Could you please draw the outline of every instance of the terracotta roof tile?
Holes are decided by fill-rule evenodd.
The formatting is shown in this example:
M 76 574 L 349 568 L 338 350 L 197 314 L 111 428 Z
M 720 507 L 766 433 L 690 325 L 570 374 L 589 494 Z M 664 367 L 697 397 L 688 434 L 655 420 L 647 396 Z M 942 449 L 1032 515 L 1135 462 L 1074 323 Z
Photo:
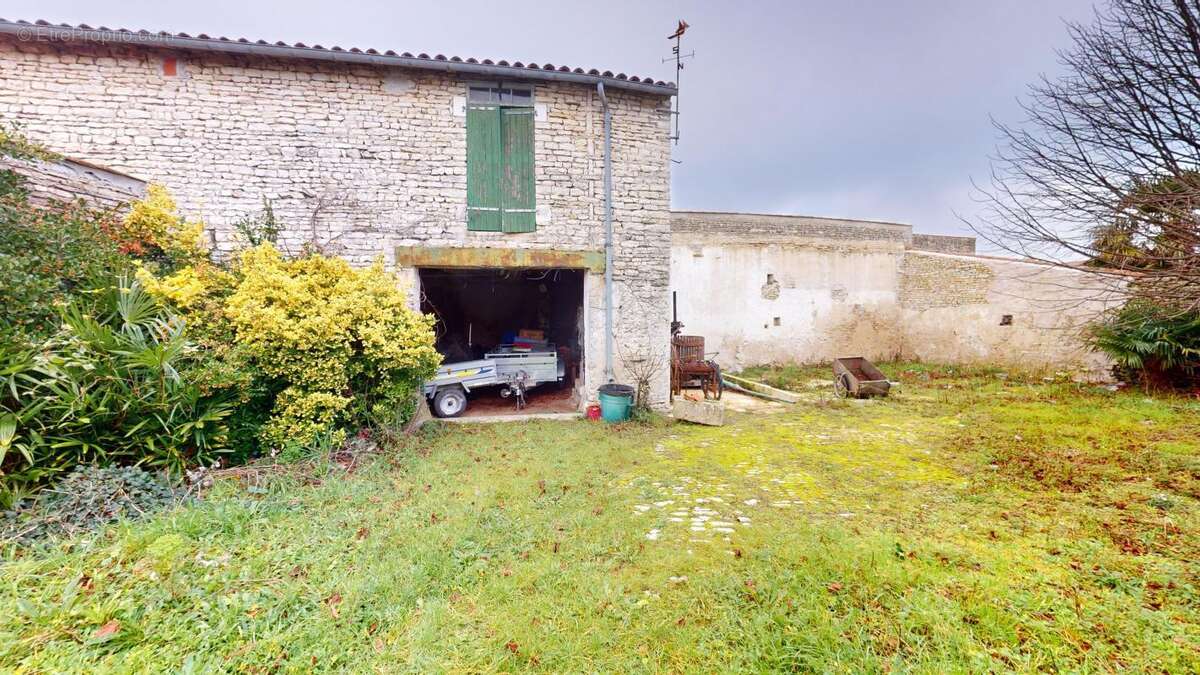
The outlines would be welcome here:
M 290 45 L 282 41 L 271 43 L 264 40 L 253 41 L 245 37 L 234 40 L 223 36 L 215 38 L 203 33 L 193 36 L 186 33 L 135 31 L 123 28 L 111 29 L 104 26 L 94 28 L 86 24 L 53 24 L 42 19 L 32 23 L 22 20 L 11 21 L 0 18 L 0 34 L 6 33 L 20 35 L 32 26 L 64 31 L 69 34 L 56 37 L 60 41 L 99 42 L 121 42 L 121 36 L 138 36 L 138 40 L 128 40 L 129 44 L 201 51 L 229 51 L 215 48 L 216 44 L 242 45 L 248 51 L 281 58 L 323 58 L 319 55 L 333 53 L 341 55 L 334 60 L 351 60 L 340 56 L 353 55 L 386 66 L 391 60 L 402 61 L 393 64 L 404 67 L 451 69 L 456 67 L 436 64 L 454 64 L 467 73 L 472 66 L 518 69 L 525 71 L 540 71 L 527 76 L 536 79 L 553 79 L 549 73 L 558 73 L 610 81 L 616 87 L 628 82 L 639 86 L 626 88 L 666 95 L 675 94 L 675 84 L 652 78 L 613 72 L 553 65 L 549 63 L 540 66 L 534 62 L 528 63 L 454 56 L 403 53 L 399 54 L 391 50 L 380 52 L 373 48 L 367 48 L 334 46 L 326 48 L 318 44 L 309 46 L 299 41 Z M 161 44 L 156 45 L 153 39 L 146 38 L 161 38 Z

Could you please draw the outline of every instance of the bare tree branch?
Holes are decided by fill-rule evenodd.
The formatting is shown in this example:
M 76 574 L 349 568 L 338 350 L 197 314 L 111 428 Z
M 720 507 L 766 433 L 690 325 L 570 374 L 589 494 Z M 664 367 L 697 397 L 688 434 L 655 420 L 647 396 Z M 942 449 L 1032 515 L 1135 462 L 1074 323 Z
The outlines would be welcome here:
M 1024 119 L 1011 125 L 993 121 L 1002 139 L 988 186 L 976 189 L 987 206 L 984 215 L 969 224 L 983 240 L 999 250 L 1041 262 L 1086 271 L 1106 280 L 1098 292 L 1141 296 L 1188 312 L 1200 309 L 1200 132 L 1200 0 L 1112 0 L 1087 24 L 1067 24 L 1073 45 L 1058 55 L 1068 74 L 1032 85 L 1022 107 Z

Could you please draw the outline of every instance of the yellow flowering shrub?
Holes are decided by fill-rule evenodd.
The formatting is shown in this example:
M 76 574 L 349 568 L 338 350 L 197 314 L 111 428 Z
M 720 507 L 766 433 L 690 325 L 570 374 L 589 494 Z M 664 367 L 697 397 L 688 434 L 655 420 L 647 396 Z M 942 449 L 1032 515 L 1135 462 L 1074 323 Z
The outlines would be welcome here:
M 281 385 L 271 417 L 262 438 L 271 444 L 309 443 L 321 432 L 346 423 L 370 424 L 374 420 L 394 416 L 395 409 L 410 405 L 417 386 L 434 372 L 441 359 L 434 347 L 433 318 L 411 310 L 396 278 L 379 263 L 365 269 L 354 269 L 342 259 L 316 255 L 288 261 L 269 242 L 242 252 L 239 264 L 241 281 L 226 303 L 225 312 L 235 331 L 237 343 L 246 348 L 258 367 Z
M 115 235 L 123 252 L 136 256 L 151 256 L 159 252 L 175 263 L 182 264 L 204 261 L 208 259 L 203 222 L 188 222 L 178 214 L 176 203 L 164 186 L 151 184 L 144 199 L 134 202 L 122 222 L 121 228 Z
M 254 365 L 246 350 L 237 344 L 231 323 L 226 314 L 226 302 L 240 281 L 236 271 L 227 269 L 207 258 L 198 258 L 182 266 L 163 265 L 161 260 L 138 260 L 135 276 L 147 292 L 184 319 L 193 347 L 200 355 L 188 376 L 203 394 L 227 401 L 233 410 L 230 416 L 230 447 L 234 449 L 233 461 L 242 461 L 258 453 L 260 445 L 260 431 L 267 419 L 269 409 L 276 393 Z
M 332 430 L 334 444 L 339 443 L 345 439 L 345 431 L 335 428 L 339 419 L 353 402 L 351 398 L 326 391 L 314 391 L 296 386 L 290 386 L 278 393 L 273 415 L 262 430 L 262 438 L 276 446 L 291 443 L 305 445 L 314 442 L 318 436 Z
M 229 273 L 211 264 L 188 265 L 164 277 L 158 277 L 151 270 L 144 266 L 139 266 L 136 271 L 136 278 L 150 294 L 162 301 L 180 310 L 188 310 L 196 307 L 204 300 L 225 289 L 231 289 L 234 279 Z

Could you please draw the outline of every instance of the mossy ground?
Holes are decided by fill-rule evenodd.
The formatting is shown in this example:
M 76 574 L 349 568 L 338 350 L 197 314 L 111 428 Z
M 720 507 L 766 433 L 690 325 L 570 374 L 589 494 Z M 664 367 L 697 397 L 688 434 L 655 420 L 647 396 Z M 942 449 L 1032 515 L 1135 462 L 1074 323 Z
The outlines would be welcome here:
M 1116 670 L 1195 671 L 1200 662 L 1200 402 L 1158 397 L 985 370 L 957 371 L 904 364 L 884 367 L 901 384 L 890 398 L 864 403 L 831 399 L 826 369 L 775 369 L 755 376 L 806 393 L 806 402 L 777 415 L 739 415 L 721 429 L 657 423 L 614 427 L 580 421 L 437 428 L 348 473 L 332 463 L 314 475 L 279 478 L 252 492 L 236 480 L 221 482 L 204 502 L 37 551 L 11 552 L 0 569 L 0 668 L 34 671 L 421 671 L 885 671 Z

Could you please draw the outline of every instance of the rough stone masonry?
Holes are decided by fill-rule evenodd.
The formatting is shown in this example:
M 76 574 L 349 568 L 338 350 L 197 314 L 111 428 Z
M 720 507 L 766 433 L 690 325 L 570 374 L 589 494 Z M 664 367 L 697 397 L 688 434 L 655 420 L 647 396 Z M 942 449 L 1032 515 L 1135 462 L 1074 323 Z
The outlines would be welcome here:
M 179 52 L 147 46 L 26 41 L 0 36 L 0 120 L 18 123 L 29 137 L 66 156 L 96 163 L 168 187 L 188 216 L 205 220 L 218 253 L 227 254 L 239 246 L 232 225 L 270 200 L 285 228 L 279 244 L 291 252 L 309 244 L 362 265 L 382 255 L 390 264 L 396 246 L 476 247 L 599 251 L 603 249 L 602 109 L 593 85 L 568 82 L 534 82 L 537 230 L 527 235 L 466 231 L 466 78 L 446 72 L 212 53 Z M 622 360 L 667 359 L 670 216 L 669 95 L 609 89 L 613 126 L 615 330 Z M 586 392 L 591 396 L 602 381 L 604 312 L 601 274 L 591 273 L 585 285 Z M 651 400 L 665 406 L 668 375 L 661 371 L 652 382 Z M 415 270 L 401 269 L 402 274 L 418 284 Z

